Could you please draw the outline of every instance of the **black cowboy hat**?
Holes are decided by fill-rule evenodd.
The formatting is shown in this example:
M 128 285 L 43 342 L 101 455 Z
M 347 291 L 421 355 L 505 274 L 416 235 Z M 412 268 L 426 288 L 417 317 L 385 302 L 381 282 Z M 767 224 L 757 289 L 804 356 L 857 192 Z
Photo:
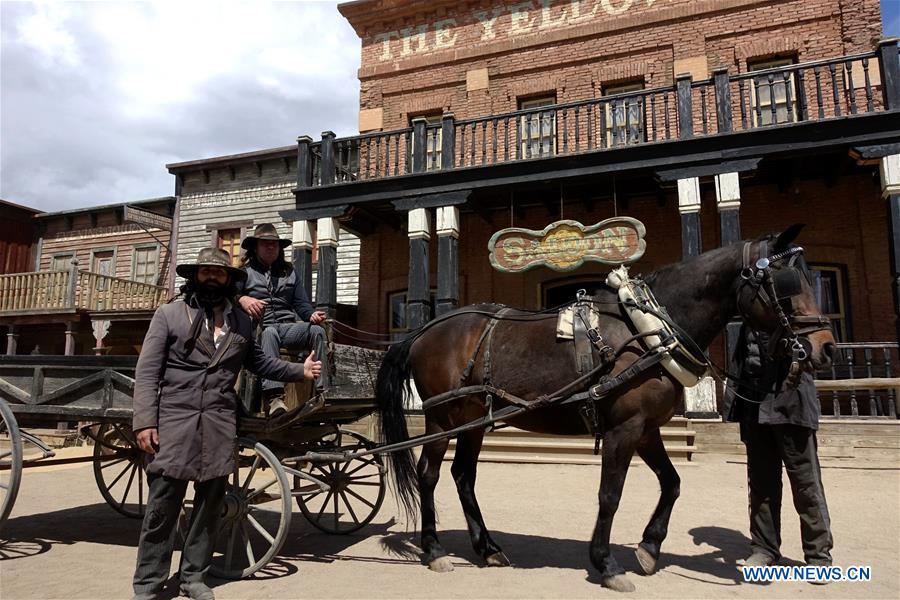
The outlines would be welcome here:
M 176 266 L 176 273 L 180 276 L 186 279 L 194 279 L 200 267 L 206 266 L 223 268 L 228 272 L 232 282 L 246 280 L 247 276 L 246 272 L 232 266 L 230 254 L 226 250 L 214 247 L 208 247 L 200 250 L 195 263 L 190 263 L 180 264 Z
M 254 230 L 253 234 L 246 237 L 241 243 L 241 247 L 247 250 L 255 247 L 257 241 L 262 240 L 267 240 L 278 241 L 282 249 L 290 245 L 292 240 L 279 237 L 278 233 L 274 225 L 270 223 L 264 223 L 257 226 Z

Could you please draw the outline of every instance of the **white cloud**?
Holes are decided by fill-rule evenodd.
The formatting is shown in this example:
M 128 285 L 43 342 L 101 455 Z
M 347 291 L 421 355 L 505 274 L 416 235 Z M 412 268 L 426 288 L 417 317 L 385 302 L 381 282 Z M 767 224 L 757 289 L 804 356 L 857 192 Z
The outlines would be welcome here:
M 66 28 L 66 23 L 71 13 L 65 4 L 49 2 L 40 2 L 35 4 L 34 13 L 18 23 L 17 30 L 19 40 L 24 44 L 38 51 L 44 60 L 50 62 L 59 62 L 70 67 L 77 66 L 81 62 L 74 38 Z

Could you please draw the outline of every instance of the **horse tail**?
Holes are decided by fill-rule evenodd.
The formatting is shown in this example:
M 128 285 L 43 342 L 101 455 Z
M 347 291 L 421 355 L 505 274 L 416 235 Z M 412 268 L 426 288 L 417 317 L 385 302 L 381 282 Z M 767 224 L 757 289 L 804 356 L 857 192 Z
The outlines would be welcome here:
M 409 358 L 410 347 L 416 338 L 412 337 L 400 343 L 391 346 L 386 353 L 379 369 L 376 384 L 376 404 L 380 420 L 380 440 L 382 444 L 392 444 L 405 441 L 409 439 L 404 408 L 404 398 L 411 395 L 410 380 L 411 365 Z M 391 471 L 396 494 L 408 517 L 414 522 L 417 516 L 418 494 L 418 479 L 414 455 L 411 448 L 390 453 Z

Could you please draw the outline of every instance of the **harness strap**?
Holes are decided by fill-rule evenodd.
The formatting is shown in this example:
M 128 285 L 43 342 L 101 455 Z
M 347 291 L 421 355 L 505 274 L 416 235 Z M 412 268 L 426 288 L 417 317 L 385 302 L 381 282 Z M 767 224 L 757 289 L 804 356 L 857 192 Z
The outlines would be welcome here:
M 598 400 L 603 398 L 613 391 L 659 363 L 665 357 L 666 353 L 662 351 L 658 350 L 651 353 L 647 353 L 643 355 L 629 367 L 625 369 L 615 376 L 611 377 L 590 389 L 590 397 L 594 400 Z
M 460 385 L 464 384 L 469 378 L 474 367 L 479 352 L 486 339 L 493 329 L 496 324 L 498 319 L 492 317 L 488 322 L 483 329 L 475 348 L 475 349 L 460 377 Z M 506 309 L 503 309 L 496 314 L 498 314 Z

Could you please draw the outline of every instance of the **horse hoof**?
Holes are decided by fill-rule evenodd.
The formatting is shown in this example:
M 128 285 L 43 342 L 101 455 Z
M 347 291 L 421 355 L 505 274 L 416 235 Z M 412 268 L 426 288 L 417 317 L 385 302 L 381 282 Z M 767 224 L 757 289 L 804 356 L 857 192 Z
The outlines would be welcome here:
M 647 575 L 653 574 L 656 570 L 657 559 L 652 556 L 645 548 L 639 545 L 635 552 L 638 561 L 644 573 Z
M 602 586 L 617 592 L 631 592 L 635 591 L 635 585 L 629 580 L 627 576 L 623 574 L 620 574 L 603 578 L 601 582 Z
M 510 566 L 510 562 L 507 556 L 501 550 L 495 553 L 490 555 L 486 558 L 486 562 L 487 566 L 492 567 L 505 567 Z
M 430 562 L 428 566 L 430 570 L 441 573 L 454 571 L 454 567 L 449 557 L 447 556 L 443 556 L 435 559 Z

